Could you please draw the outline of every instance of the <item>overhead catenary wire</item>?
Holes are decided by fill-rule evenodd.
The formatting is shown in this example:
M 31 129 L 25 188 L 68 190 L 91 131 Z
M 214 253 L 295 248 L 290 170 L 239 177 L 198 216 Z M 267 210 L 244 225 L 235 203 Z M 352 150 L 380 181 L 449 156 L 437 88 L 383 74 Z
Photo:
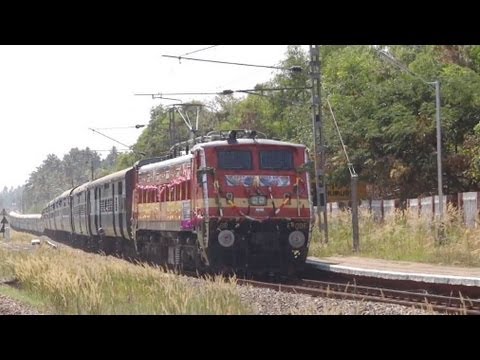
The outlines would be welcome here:
M 113 150 L 111 149 L 91 149 L 91 151 L 98 152 L 110 152 Z M 124 148 L 115 149 L 118 151 L 127 151 L 131 149 Z
M 181 101 L 180 99 L 170 98 L 161 96 L 163 95 L 159 93 L 156 94 L 152 93 L 136 93 L 133 95 L 138 96 L 151 96 L 153 100 L 154 99 L 160 99 L 176 101 Z
M 263 94 L 263 92 L 277 91 L 300 90 L 308 90 L 312 88 L 307 86 L 305 87 L 295 87 L 273 88 L 267 88 L 245 89 L 233 90 L 229 89 L 218 92 L 186 92 L 164 93 L 158 93 L 159 98 L 161 98 L 165 95 L 187 96 L 200 95 L 215 95 L 220 96 L 231 95 L 234 93 L 244 93 L 250 95 L 260 96 L 272 99 L 272 97 L 268 95 Z M 285 99 L 276 99 L 285 104 L 297 106 L 299 105 L 297 102 L 284 100 Z M 150 94 L 138 94 L 141 95 L 152 95 Z M 186 105 L 184 104 L 174 104 L 177 105 Z M 181 101 L 180 98 L 176 100 Z
M 200 49 L 180 55 L 180 57 L 188 55 L 202 51 L 210 49 L 214 47 L 220 46 L 218 45 L 211 45 L 213 46 L 209 46 L 205 48 Z
M 381 50 L 374 48 L 373 48 L 379 55 L 388 61 L 402 70 L 408 73 L 412 76 L 422 81 L 426 84 L 433 86 L 434 86 L 435 82 L 432 82 L 428 81 L 419 75 L 410 70 L 409 68 L 402 63 L 396 59 L 386 50 Z
M 98 130 L 108 130 L 125 129 L 129 129 L 134 128 L 138 129 L 146 126 L 143 124 L 138 124 L 136 125 L 129 126 L 117 127 L 113 127 L 97 128 L 94 129 Z
M 257 95 L 253 92 L 281 91 L 292 90 L 307 90 L 312 88 L 310 87 L 284 87 L 282 88 L 266 88 L 248 89 L 244 89 L 234 90 L 228 89 L 218 92 L 188 92 L 158 93 L 157 95 L 161 96 L 165 95 L 174 96 L 179 96 L 184 95 L 188 96 L 195 95 L 230 95 L 234 93 L 247 93 Z M 152 95 L 150 94 L 138 94 L 141 95 Z
M 243 63 L 233 62 L 221 61 L 217 60 L 205 59 L 194 58 L 182 56 L 168 55 L 161 55 L 164 57 L 178 59 L 180 62 L 183 58 L 183 60 L 187 60 L 204 62 L 217 63 L 231 65 L 243 66 L 250 67 L 267 68 L 279 70 L 285 70 L 295 72 L 300 72 L 304 69 L 298 66 L 294 66 L 290 68 L 280 67 L 279 66 L 261 65 Z
M 130 146 L 123 143 L 96 130 L 91 128 L 88 129 L 103 136 L 123 146 L 124 146 L 133 151 L 136 153 L 136 152 L 133 148 L 133 146 Z M 141 155 L 142 155 L 142 153 L 138 153 Z

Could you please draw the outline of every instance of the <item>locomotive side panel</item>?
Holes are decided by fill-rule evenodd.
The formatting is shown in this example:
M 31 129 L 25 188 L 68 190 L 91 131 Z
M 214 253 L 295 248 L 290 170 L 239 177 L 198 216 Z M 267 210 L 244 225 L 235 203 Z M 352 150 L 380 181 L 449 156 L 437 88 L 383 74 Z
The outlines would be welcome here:
M 164 163 L 156 163 L 147 165 L 138 169 L 138 181 L 135 188 L 135 206 L 138 225 L 138 229 L 144 230 L 161 231 L 187 231 L 192 229 L 191 218 L 191 182 L 192 156 L 189 155 L 175 161 L 168 161 Z

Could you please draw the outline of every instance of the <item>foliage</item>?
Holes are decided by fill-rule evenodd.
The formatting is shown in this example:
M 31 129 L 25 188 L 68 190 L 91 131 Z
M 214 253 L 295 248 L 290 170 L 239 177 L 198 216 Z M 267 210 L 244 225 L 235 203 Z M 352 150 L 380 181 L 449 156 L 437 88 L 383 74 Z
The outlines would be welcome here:
M 453 193 L 478 190 L 480 177 L 480 131 L 474 129 L 480 122 L 480 46 L 456 45 L 398 45 L 386 47 L 406 71 L 379 56 L 378 46 L 321 46 L 322 88 L 321 92 L 326 158 L 327 183 L 346 186 L 350 180 L 346 162 L 328 105 L 332 106 L 350 159 L 361 180 L 370 184 L 374 190 L 370 196 L 388 198 L 407 198 L 437 193 L 437 151 L 435 89 L 432 82 L 438 80 L 440 84 L 444 193 Z M 199 115 L 199 130 L 193 135 L 200 136 L 214 130 L 225 130 L 239 128 L 256 129 L 274 138 L 306 144 L 312 150 L 313 142 L 309 70 L 309 57 L 299 46 L 291 45 L 277 65 L 285 70 L 276 70 L 269 81 L 254 86 L 254 90 L 243 96 L 221 95 L 202 105 Z M 166 153 L 174 143 L 188 139 L 192 135 L 185 125 L 182 115 L 195 122 L 196 106 L 177 108 L 160 106 L 151 109 L 151 120 L 130 152 L 119 154 L 114 150 L 103 162 L 95 152 L 73 149 L 61 160 L 52 154 L 31 174 L 24 191 L 29 210 L 38 211 L 45 202 L 68 188 L 88 180 L 93 161 L 96 177 L 128 167 L 143 157 L 155 157 Z M 20 205 L 24 186 L 16 189 L 5 189 L 0 195 L 0 203 Z M 289 71 L 293 66 L 302 67 L 302 72 Z M 188 103 L 201 104 L 193 99 Z
M 55 154 L 49 154 L 45 160 L 32 172 L 24 185 L 10 190 L 5 188 L 0 194 L 0 204 L 5 208 L 27 213 L 39 213 L 49 201 L 58 196 L 66 190 L 87 182 L 93 178 L 97 178 L 105 175 L 115 170 L 118 152 L 114 146 L 103 161 L 97 152 L 91 150 L 87 147 L 84 151 L 77 148 L 72 148 L 69 153 L 64 155 L 63 159 L 59 159 Z

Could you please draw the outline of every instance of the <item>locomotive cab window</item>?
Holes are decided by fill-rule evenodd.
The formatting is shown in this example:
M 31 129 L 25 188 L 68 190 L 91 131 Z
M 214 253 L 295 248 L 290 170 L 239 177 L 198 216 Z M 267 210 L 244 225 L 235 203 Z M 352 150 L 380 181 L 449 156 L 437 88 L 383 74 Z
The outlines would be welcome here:
M 232 150 L 228 151 L 218 151 L 218 165 L 220 169 L 231 170 L 248 170 L 252 169 L 252 156 L 250 151 L 243 151 Z
M 293 169 L 293 154 L 291 150 L 274 150 L 270 151 L 260 151 L 260 169 L 271 170 L 289 170 Z

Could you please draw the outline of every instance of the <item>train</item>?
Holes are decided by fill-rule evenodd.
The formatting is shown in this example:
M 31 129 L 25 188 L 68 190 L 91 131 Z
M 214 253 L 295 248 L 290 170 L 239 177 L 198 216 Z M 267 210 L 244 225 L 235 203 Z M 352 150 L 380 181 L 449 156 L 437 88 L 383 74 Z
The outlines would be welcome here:
M 37 235 L 43 235 L 44 231 L 44 222 L 42 218 L 41 214 L 24 214 L 18 213 L 14 211 L 10 211 L 7 215 L 12 229 L 31 233 Z
M 79 248 L 132 258 L 184 269 L 262 273 L 294 274 L 304 268 L 314 223 L 312 197 L 308 172 L 309 152 L 305 145 L 270 139 L 264 135 L 250 130 L 213 131 L 204 136 L 193 138 L 173 146 L 167 157 L 139 160 L 131 167 L 66 190 L 48 203 L 40 215 L 25 215 L 9 212 L 10 224 L 14 229 L 39 233 Z

